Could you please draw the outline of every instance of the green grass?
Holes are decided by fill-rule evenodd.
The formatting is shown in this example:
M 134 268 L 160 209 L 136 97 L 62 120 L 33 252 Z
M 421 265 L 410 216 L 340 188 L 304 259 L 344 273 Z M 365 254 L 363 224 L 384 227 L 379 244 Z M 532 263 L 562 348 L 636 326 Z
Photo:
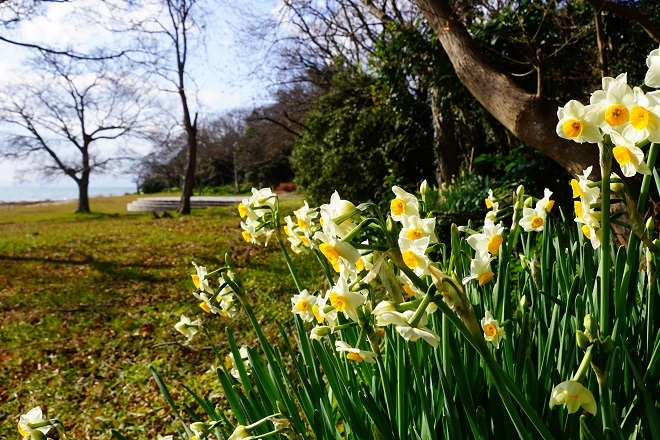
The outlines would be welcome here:
M 203 314 L 190 293 L 194 288 L 189 275 L 193 273 L 192 260 L 212 270 L 223 264 L 225 252 L 232 255 L 249 291 L 254 293 L 254 306 L 266 333 L 275 335 L 277 321 L 290 325 L 290 295 L 296 291 L 293 282 L 282 272 L 283 260 L 275 245 L 265 248 L 250 246 L 241 239 L 238 215 L 234 207 L 194 210 L 191 216 L 155 220 L 150 213 L 125 213 L 125 205 L 137 196 L 95 198 L 91 202 L 93 214 L 72 214 L 77 204 L 73 203 L 0 209 L 0 439 L 17 439 L 16 423 L 19 415 L 40 404 L 48 416 L 62 420 L 70 439 L 109 439 L 112 428 L 121 430 L 130 439 L 154 439 L 157 433 L 173 433 L 171 412 L 151 376 L 147 366 L 155 365 L 171 386 L 174 398 L 183 397 L 177 384 L 183 383 L 204 394 L 218 388 L 217 379 L 209 372 L 211 355 L 202 337 L 189 343 L 172 328 L 182 313 L 201 318 L 211 329 L 221 350 L 227 350 L 223 329 L 229 328 L 241 344 L 254 344 L 256 338 L 242 313 L 233 319 Z M 294 209 L 301 200 L 282 201 L 285 208 Z M 306 277 L 320 279 L 310 267 Z

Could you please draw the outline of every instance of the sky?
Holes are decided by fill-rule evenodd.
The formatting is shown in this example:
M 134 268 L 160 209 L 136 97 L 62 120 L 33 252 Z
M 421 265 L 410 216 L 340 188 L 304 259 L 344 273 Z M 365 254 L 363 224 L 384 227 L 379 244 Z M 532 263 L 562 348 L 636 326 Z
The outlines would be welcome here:
M 198 88 L 197 98 L 200 115 L 220 114 L 236 108 L 251 107 L 269 102 L 269 95 L 262 82 L 251 73 L 259 69 L 261 64 L 261 55 L 252 53 L 239 44 L 239 38 L 233 28 L 239 26 L 244 13 L 225 2 L 210 0 L 211 10 L 207 17 L 208 25 L 206 50 L 199 50 L 192 64 L 191 73 Z M 66 3 L 52 3 L 44 14 L 22 24 L 11 36 L 30 42 L 49 42 L 53 46 L 64 47 L 68 45 L 81 49 L 85 47 L 86 42 L 105 41 L 112 36 L 98 27 L 77 27 L 75 32 L 71 32 L 70 6 Z M 21 184 L 36 186 L 42 185 L 75 186 L 75 182 L 66 176 L 49 181 L 39 180 L 29 168 L 34 164 L 0 159 L 0 185 L 5 187 Z M 30 75 L 25 72 L 24 62 L 28 51 L 0 41 L 0 87 L 5 86 L 8 79 Z M 93 175 L 91 185 L 108 186 L 134 186 L 133 177 L 129 175 Z M 255 8 L 254 12 L 267 15 L 275 8 L 277 0 L 257 0 L 249 3 Z M 146 153 L 150 147 L 145 144 L 139 148 Z

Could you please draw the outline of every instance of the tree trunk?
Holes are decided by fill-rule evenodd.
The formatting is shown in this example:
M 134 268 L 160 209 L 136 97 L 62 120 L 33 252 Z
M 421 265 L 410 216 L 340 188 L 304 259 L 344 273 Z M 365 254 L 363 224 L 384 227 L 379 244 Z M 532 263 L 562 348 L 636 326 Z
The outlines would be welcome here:
M 437 163 L 436 172 L 436 177 L 438 188 L 441 188 L 443 183 L 450 183 L 451 179 L 458 175 L 460 167 L 460 148 L 455 135 L 454 121 L 447 101 L 442 102 L 438 88 L 432 85 L 430 88 L 432 115 L 434 129 L 435 133 L 434 140 L 434 146 L 435 158 Z
M 190 199 L 193 193 L 195 182 L 195 173 L 197 149 L 197 133 L 196 120 L 194 124 L 190 124 L 186 127 L 187 137 L 187 164 L 184 178 L 180 203 L 178 210 L 179 214 L 189 215 L 191 211 L 191 206 Z
M 76 180 L 78 187 L 79 192 L 78 201 L 78 207 L 75 213 L 90 213 L 89 196 L 88 190 L 89 184 L 89 172 L 83 172 L 82 178 Z
M 587 166 L 594 165 L 594 171 L 599 173 L 597 146 L 589 144 L 578 144 L 572 141 L 560 138 L 556 133 L 558 103 L 525 91 L 515 83 L 505 74 L 494 67 L 482 55 L 462 24 L 453 14 L 453 10 L 446 0 L 414 0 L 436 32 L 441 43 L 450 60 L 459 79 L 476 99 L 502 124 L 518 138 L 550 157 L 572 174 L 582 173 Z

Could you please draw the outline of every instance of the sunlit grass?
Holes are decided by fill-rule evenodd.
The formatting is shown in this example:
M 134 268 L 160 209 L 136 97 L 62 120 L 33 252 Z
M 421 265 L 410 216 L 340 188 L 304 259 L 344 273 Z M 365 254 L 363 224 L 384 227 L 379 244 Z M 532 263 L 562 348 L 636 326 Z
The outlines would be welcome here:
M 5 209 L 0 211 L 0 425 L 0 438 L 17 438 L 15 427 L 18 415 L 36 405 L 41 405 L 49 416 L 61 419 L 72 439 L 110 439 L 110 428 L 120 429 L 132 439 L 154 439 L 157 433 L 171 432 L 171 414 L 146 368 L 153 363 L 172 384 L 183 382 L 197 390 L 208 391 L 214 382 L 204 374 L 210 369 L 208 351 L 201 339 L 188 344 L 172 327 L 182 313 L 203 319 L 210 327 L 221 350 L 225 348 L 224 329 L 228 328 L 245 344 L 254 343 L 254 336 L 242 314 L 233 319 L 203 314 L 190 293 L 193 289 L 191 260 L 211 268 L 221 265 L 227 252 L 232 254 L 250 292 L 254 292 L 254 306 L 267 331 L 276 333 L 276 319 L 286 325 L 290 324 L 289 297 L 296 287 L 281 271 L 283 261 L 274 244 L 264 249 L 250 246 L 241 239 L 238 215 L 233 207 L 194 210 L 192 216 L 156 219 L 149 213 L 125 213 L 125 205 L 138 196 L 94 198 L 91 203 L 93 214 L 73 214 L 75 203 Z M 295 199 L 282 201 L 285 210 L 295 208 L 302 201 Z M 318 275 L 309 267 L 309 277 Z

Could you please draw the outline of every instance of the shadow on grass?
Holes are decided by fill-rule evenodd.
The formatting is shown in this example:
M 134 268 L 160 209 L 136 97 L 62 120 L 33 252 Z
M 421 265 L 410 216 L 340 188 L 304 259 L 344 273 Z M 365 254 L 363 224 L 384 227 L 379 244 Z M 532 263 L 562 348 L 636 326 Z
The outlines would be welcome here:
M 65 259 L 54 259 L 46 257 L 41 257 L 4 256 L 0 255 L 0 261 L 29 262 L 58 265 L 57 264 L 67 265 L 88 266 L 100 273 L 112 277 L 113 280 L 136 280 L 153 282 L 160 281 L 159 278 L 153 276 L 144 271 L 146 269 L 171 269 L 172 265 L 158 264 L 132 263 L 120 263 L 108 261 L 97 260 L 93 257 L 88 255 L 82 260 Z

